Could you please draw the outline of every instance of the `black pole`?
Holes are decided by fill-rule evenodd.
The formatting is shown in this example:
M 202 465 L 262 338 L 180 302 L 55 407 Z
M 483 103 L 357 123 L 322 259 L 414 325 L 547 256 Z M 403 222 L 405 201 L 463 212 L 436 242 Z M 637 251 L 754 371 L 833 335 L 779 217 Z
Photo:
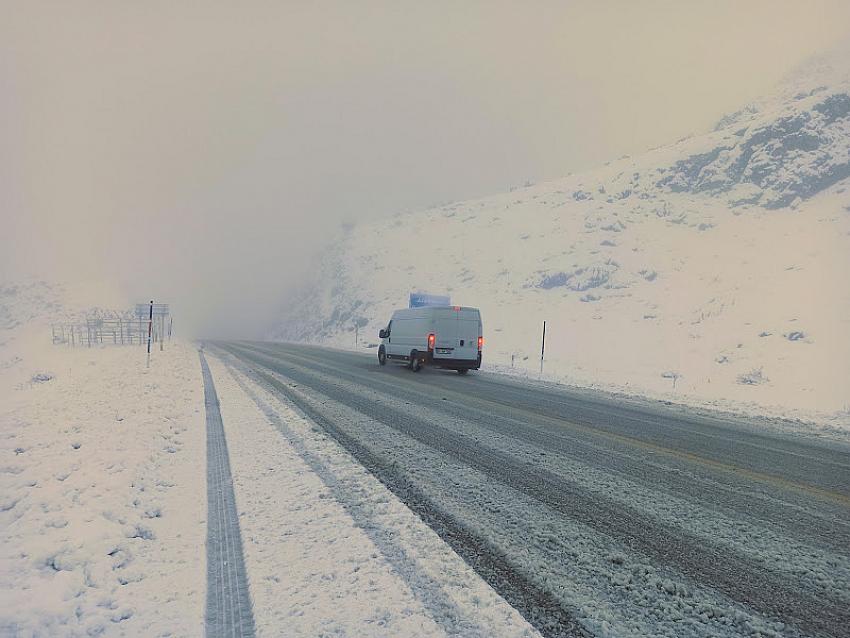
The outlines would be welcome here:
M 544 319 L 543 323 L 542 338 L 541 352 L 540 365 L 540 372 L 542 376 L 543 370 L 544 361 L 545 347 L 546 321 Z

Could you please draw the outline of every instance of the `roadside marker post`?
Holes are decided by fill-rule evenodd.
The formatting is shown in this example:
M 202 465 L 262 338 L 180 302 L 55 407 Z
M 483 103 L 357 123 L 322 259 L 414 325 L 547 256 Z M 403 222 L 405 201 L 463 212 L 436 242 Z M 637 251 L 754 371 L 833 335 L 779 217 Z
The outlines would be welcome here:
M 542 338 L 541 350 L 540 365 L 540 373 L 542 377 L 544 365 L 545 345 L 546 326 L 546 322 L 544 319 L 543 323 Z

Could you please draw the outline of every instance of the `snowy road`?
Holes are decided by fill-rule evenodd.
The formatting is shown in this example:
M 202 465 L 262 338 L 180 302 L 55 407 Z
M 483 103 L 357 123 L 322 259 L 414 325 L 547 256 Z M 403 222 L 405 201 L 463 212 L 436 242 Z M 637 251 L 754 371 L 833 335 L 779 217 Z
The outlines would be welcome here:
M 303 346 L 228 342 L 218 347 L 256 382 L 286 399 L 341 445 L 435 531 L 495 589 L 545 635 L 668 635 L 672 636 L 747 635 L 850 636 L 850 444 L 793 433 L 783 428 L 715 420 L 670 407 L 637 406 L 585 393 L 536 386 L 486 373 L 465 377 L 431 369 L 416 375 L 400 367 L 382 367 L 363 355 Z

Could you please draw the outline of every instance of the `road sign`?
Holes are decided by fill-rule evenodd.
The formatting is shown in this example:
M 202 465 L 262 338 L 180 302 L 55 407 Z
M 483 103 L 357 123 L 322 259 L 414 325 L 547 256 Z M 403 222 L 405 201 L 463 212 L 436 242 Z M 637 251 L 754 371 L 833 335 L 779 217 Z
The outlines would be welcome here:
M 451 305 L 450 298 L 449 296 L 434 295 L 425 293 L 410 293 L 409 304 L 409 308 L 414 308 L 430 306 L 447 306 Z
M 135 314 L 139 318 L 147 318 L 150 316 L 155 317 L 168 316 L 170 312 L 168 304 L 155 304 L 145 303 L 143 304 L 136 304 Z

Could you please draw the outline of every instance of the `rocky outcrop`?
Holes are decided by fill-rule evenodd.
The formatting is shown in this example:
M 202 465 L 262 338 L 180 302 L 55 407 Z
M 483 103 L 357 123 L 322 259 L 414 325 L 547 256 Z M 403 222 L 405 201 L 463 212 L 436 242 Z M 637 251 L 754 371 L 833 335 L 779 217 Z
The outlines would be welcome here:
M 657 188 L 668 191 L 716 194 L 727 192 L 740 185 L 754 186 L 760 191 L 749 197 L 745 203 L 757 203 L 767 208 L 777 208 L 790 205 L 799 198 L 806 199 L 850 176 L 850 93 L 839 92 L 801 104 L 799 110 L 771 119 L 758 119 L 734 133 L 738 141 L 721 143 L 707 151 L 691 155 L 662 170 L 663 175 L 656 183 Z

